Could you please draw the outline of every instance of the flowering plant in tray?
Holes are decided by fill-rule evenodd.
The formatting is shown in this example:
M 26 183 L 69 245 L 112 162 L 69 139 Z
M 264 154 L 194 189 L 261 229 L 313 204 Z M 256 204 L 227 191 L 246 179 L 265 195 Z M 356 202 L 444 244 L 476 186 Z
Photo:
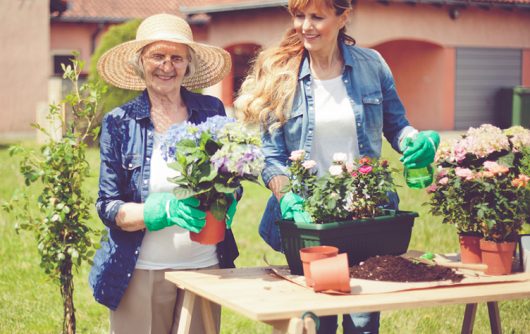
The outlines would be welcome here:
M 383 208 L 388 202 L 388 192 L 396 190 L 391 176 L 394 171 L 389 165 L 388 160 L 381 160 L 364 157 L 354 162 L 347 162 L 345 153 L 334 153 L 333 162 L 326 173 L 319 178 L 314 171 L 316 164 L 313 160 L 307 160 L 305 150 L 293 151 L 290 157 L 291 163 L 289 168 L 290 174 L 290 181 L 289 189 L 305 199 L 304 208 L 311 216 L 314 222 L 319 223 L 375 217 L 383 214 Z
M 178 186 L 173 190 L 177 198 L 197 197 L 200 201 L 200 209 L 208 210 L 219 220 L 223 220 L 231 200 L 231 196 L 241 185 L 241 181 L 246 180 L 256 182 L 263 167 L 264 159 L 260 149 L 260 139 L 258 134 L 244 127 L 233 119 L 225 116 L 214 116 L 209 118 L 204 122 L 197 125 L 187 122 L 175 125 L 169 129 L 162 144 L 162 151 L 169 167 L 177 171 L 177 175 L 169 180 Z

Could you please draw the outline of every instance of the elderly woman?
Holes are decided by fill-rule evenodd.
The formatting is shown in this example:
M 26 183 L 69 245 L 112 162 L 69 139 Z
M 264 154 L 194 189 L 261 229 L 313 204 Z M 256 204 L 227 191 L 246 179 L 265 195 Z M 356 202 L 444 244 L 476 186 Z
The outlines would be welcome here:
M 218 83 L 231 69 L 230 55 L 222 49 L 194 42 L 189 25 L 181 18 L 164 13 L 146 18 L 139 26 L 135 40 L 118 45 L 104 54 L 98 63 L 98 72 L 108 83 L 124 89 L 144 90 L 140 96 L 108 113 L 103 120 L 100 142 L 101 163 L 97 211 L 108 232 L 96 254 L 89 279 L 95 299 L 110 309 L 110 333 L 176 333 L 183 295 L 175 286 L 164 279 L 164 271 L 203 268 L 233 267 L 238 252 L 232 233 L 228 229 L 224 241 L 216 245 L 204 245 L 190 241 L 189 230 L 198 231 L 205 225 L 205 213 L 197 208 L 199 204 L 195 198 L 177 200 L 171 192 L 174 185 L 167 180 L 176 173 L 165 164 L 160 151 L 161 137 L 171 125 L 186 121 L 199 124 L 211 116 L 226 115 L 221 100 L 189 91 Z M 191 333 L 203 333 L 201 312 L 196 312 L 191 328 Z M 212 310 L 218 331 L 220 324 L 220 307 Z
M 317 172 L 321 174 L 329 169 L 334 152 L 345 152 L 350 161 L 364 156 L 380 157 L 383 134 L 395 150 L 404 153 L 403 163 L 407 167 L 413 168 L 424 167 L 433 161 L 439 138 L 438 134 L 432 131 L 419 132 L 411 126 L 405 116 L 405 110 L 398 96 L 390 69 L 379 53 L 374 50 L 357 47 L 354 39 L 346 34 L 345 27 L 352 9 L 351 0 L 288 0 L 288 9 L 292 16 L 293 25 L 279 45 L 261 52 L 244 84 L 235 105 L 238 117 L 249 123 L 259 123 L 263 131 L 262 142 L 266 160 L 262 176 L 265 183 L 273 193 L 267 205 L 259 229 L 261 235 L 275 250 L 281 250 L 279 231 L 274 222 L 282 218 L 308 222 L 312 219 L 303 209 L 303 199 L 291 192 L 282 192 L 288 182 L 287 166 L 291 152 L 304 149 L 309 158 L 317 162 Z M 379 326 L 379 313 L 344 315 L 343 326 L 345 333 L 377 333 Z M 337 326 L 336 317 L 322 317 L 318 333 L 335 333 Z M 396 210 L 398 200 L 396 194 L 389 194 Z

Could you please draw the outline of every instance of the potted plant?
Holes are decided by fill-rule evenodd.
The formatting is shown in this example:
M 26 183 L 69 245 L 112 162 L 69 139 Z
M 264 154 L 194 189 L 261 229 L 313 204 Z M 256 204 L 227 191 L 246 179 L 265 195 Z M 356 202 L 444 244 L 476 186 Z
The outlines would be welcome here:
M 279 222 L 282 244 L 291 272 L 299 275 L 303 273 L 298 249 L 311 246 L 326 245 L 338 247 L 341 253 L 346 252 L 351 266 L 375 255 L 396 255 L 406 252 L 410 241 L 412 226 L 417 213 L 384 209 L 388 202 L 388 193 L 395 189 L 392 177 L 393 170 L 386 160 L 380 160 L 364 157 L 354 163 L 346 163 L 346 154 L 336 153 L 333 157 L 333 164 L 323 176 L 317 177 L 313 170 L 315 161 L 305 160 L 305 151 L 295 151 L 291 153 L 290 177 L 291 182 L 286 190 L 292 191 L 305 199 L 304 208 L 311 216 L 313 223 L 299 223 L 289 220 L 283 220 Z
M 528 185 L 529 177 L 525 174 L 528 170 L 528 148 L 530 144 L 530 131 L 519 126 L 513 127 L 504 131 L 492 125 L 485 124 L 477 128 L 471 128 L 460 138 L 441 145 L 436 158 L 438 169 L 436 180 L 427 190 L 430 194 L 431 213 L 443 216 L 443 222 L 455 224 L 459 233 L 471 232 L 481 236 L 480 242 L 481 254 L 487 256 L 481 260 L 486 263 L 491 259 L 490 250 L 484 252 L 485 248 L 506 249 L 508 260 L 504 260 L 505 271 L 511 272 L 511 257 L 522 226 L 530 217 L 530 190 Z M 487 271 L 492 274 L 501 274 L 499 270 L 493 269 L 494 265 L 490 263 Z
M 225 116 L 212 116 L 202 123 L 197 125 L 187 122 L 173 126 L 168 131 L 163 141 L 162 151 L 169 167 L 177 171 L 177 175 L 169 180 L 176 185 L 174 192 L 177 198 L 197 197 L 200 201 L 200 208 L 207 212 L 207 223 L 200 233 L 190 232 L 190 239 L 205 244 L 216 244 L 224 239 L 225 223 L 225 215 L 234 198 L 235 192 L 241 188 L 241 182 L 245 180 L 256 182 L 263 166 L 264 158 L 259 148 L 260 144 L 259 136 L 254 132 L 247 129 L 233 119 Z M 218 232 L 217 236 L 210 236 L 209 232 Z

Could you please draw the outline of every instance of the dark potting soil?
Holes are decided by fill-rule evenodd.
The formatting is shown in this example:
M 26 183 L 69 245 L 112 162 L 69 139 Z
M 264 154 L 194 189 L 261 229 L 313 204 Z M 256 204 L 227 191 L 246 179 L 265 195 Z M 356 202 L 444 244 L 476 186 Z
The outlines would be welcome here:
M 451 269 L 437 265 L 430 265 L 418 262 L 411 261 L 399 256 L 392 256 L 386 255 L 372 257 L 357 265 L 350 268 L 350 277 L 355 278 L 382 281 L 405 282 L 421 282 L 432 281 L 451 280 L 455 282 L 461 281 L 464 276 L 456 273 Z

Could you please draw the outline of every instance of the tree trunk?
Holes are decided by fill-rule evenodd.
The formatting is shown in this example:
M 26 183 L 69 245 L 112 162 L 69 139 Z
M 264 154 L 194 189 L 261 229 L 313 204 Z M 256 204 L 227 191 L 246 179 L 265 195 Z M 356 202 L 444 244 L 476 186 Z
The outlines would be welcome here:
M 68 253 L 61 267 L 61 274 L 60 278 L 61 282 L 61 293 L 63 300 L 64 313 L 63 324 L 63 334 L 75 334 L 76 330 L 74 301 L 73 298 L 74 288 L 72 270 L 72 263 L 71 258 Z

